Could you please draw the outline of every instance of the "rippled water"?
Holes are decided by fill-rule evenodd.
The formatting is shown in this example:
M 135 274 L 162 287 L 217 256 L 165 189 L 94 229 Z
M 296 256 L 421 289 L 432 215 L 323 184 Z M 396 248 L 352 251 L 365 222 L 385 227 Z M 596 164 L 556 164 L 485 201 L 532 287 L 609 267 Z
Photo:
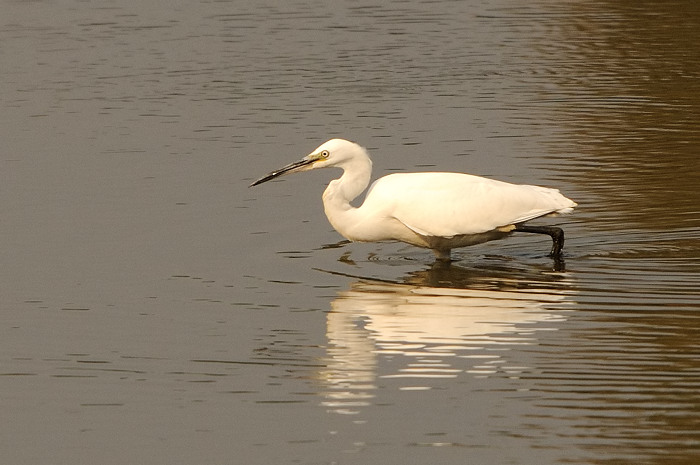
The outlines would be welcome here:
M 7 463 L 385 463 L 660 463 L 695 464 L 700 457 L 700 164 L 700 36 L 700 4 L 691 0 L 663 2 L 559 1 L 516 2 L 504 1 L 344 3 L 292 2 L 3 2 L 0 23 L 0 136 L 1 333 L 0 338 L 0 448 Z M 561 225 L 568 235 L 562 264 L 547 258 L 548 238 L 519 236 L 458 251 L 451 267 L 432 263 L 432 253 L 400 244 L 347 244 L 327 225 L 319 198 L 332 173 L 308 173 L 248 190 L 250 180 L 299 157 L 334 135 L 353 139 L 370 148 L 378 175 L 405 170 L 451 170 L 556 187 L 580 204 L 573 216 L 542 221 Z

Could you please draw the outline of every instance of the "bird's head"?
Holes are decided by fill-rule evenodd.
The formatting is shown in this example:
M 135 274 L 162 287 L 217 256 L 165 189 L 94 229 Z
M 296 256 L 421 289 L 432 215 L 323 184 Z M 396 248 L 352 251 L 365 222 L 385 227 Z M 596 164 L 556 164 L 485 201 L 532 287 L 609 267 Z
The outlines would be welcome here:
M 311 153 L 300 160 L 292 163 L 270 173 L 252 183 L 250 187 L 263 183 L 286 174 L 307 171 L 315 169 L 331 167 L 342 167 L 349 162 L 361 158 L 369 159 L 367 153 L 364 148 L 357 144 L 343 139 L 331 139 L 321 145 Z

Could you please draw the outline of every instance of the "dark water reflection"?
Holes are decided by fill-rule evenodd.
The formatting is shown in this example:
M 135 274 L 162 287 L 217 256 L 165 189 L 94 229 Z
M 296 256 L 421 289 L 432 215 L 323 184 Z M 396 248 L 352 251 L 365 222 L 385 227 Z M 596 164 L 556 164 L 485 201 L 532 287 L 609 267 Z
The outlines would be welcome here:
M 0 328 L 0 448 L 7 463 L 524 463 L 696 463 L 700 454 L 700 190 L 700 135 L 700 3 L 693 1 L 450 1 L 323 4 L 301 0 L 292 2 L 104 3 L 3 2 L 1 19 L 0 149 L 0 312 L 4 323 Z M 330 174 L 311 173 L 250 191 L 249 180 L 298 157 L 333 135 L 351 138 L 370 147 L 377 175 L 404 170 L 452 170 L 557 187 L 580 204 L 573 216 L 557 219 L 567 233 L 563 264 L 547 259 L 548 239 L 518 236 L 460 251 L 453 266 L 432 265 L 430 253 L 399 244 L 342 244 L 323 216 L 319 196 Z
M 700 114 L 700 49 L 694 45 L 696 24 L 700 17 L 700 8 L 695 2 L 670 2 L 661 11 L 648 2 L 595 2 L 585 5 L 568 5 L 575 18 L 573 23 L 561 22 L 552 26 L 562 41 L 538 43 L 541 37 L 535 38 L 534 46 L 544 52 L 552 75 L 550 85 L 540 94 L 547 109 L 541 117 L 558 121 L 559 135 L 547 141 L 553 152 L 576 152 L 564 160 L 569 176 L 575 175 L 601 200 L 592 205 L 600 228 L 619 230 L 620 219 L 628 229 L 631 225 L 662 231 L 700 227 L 700 218 L 695 207 L 700 199 L 696 186 L 699 180 L 698 155 L 700 136 L 695 128 Z

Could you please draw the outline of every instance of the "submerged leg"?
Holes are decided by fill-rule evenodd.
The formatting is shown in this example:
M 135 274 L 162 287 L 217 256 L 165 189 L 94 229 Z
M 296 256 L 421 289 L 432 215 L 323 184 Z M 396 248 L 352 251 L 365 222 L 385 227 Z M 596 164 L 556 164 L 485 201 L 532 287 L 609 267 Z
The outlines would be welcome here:
M 450 262 L 451 260 L 451 250 L 449 249 L 431 249 L 435 255 L 437 260 L 443 262 Z
M 564 233 L 562 229 L 557 227 L 539 226 L 529 226 L 520 224 L 522 225 L 516 225 L 514 231 L 533 233 L 550 235 L 553 241 L 553 245 L 550 254 L 551 257 L 559 257 L 564 244 Z

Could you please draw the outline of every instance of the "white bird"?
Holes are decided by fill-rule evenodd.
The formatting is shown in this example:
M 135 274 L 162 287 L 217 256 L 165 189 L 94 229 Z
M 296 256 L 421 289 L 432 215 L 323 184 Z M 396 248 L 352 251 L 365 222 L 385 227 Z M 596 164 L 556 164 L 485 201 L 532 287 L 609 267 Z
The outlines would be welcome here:
M 462 173 L 436 172 L 394 173 L 376 180 L 369 189 L 361 206 L 355 207 L 350 203 L 369 186 L 372 163 L 367 151 L 358 144 L 342 139 L 333 139 L 326 142 L 304 158 L 272 172 L 252 183 L 251 187 L 286 174 L 336 166 L 344 171 L 341 177 L 331 181 L 322 196 L 326 216 L 336 231 L 349 240 L 366 242 L 387 241 L 401 241 L 412 245 L 431 249 L 439 260 L 449 261 L 451 249 L 503 238 L 515 231 L 545 234 L 552 236 L 553 244 L 550 255 L 559 258 L 564 241 L 564 234 L 561 228 L 523 225 L 529 220 L 553 214 L 570 213 L 577 204 L 554 189 L 529 185 L 518 185 Z

